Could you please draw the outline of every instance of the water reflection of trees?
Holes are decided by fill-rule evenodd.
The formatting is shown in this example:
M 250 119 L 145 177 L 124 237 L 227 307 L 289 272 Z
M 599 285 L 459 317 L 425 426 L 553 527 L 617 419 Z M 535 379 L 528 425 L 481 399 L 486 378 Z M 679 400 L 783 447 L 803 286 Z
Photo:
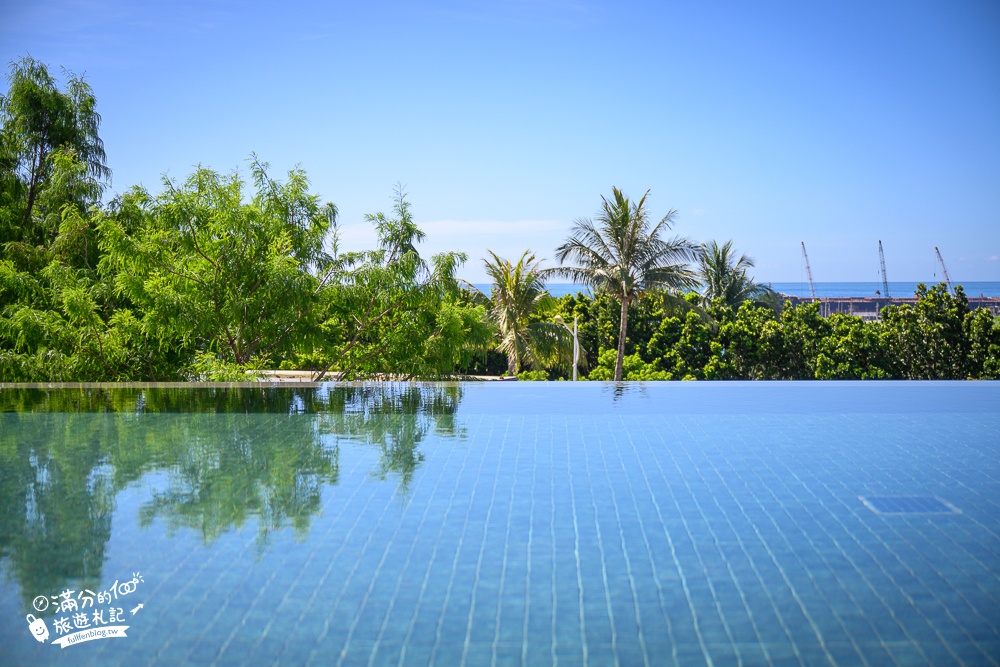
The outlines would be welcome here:
M 151 500 L 140 508 L 140 521 L 145 527 L 160 517 L 172 531 L 182 527 L 198 531 L 207 544 L 233 528 L 241 528 L 250 519 L 256 520 L 258 549 L 266 548 L 271 532 L 291 525 L 300 537 L 308 531 L 311 519 L 319 511 L 323 486 L 337 483 L 339 476 L 339 447 L 326 445 L 317 435 L 315 420 L 307 416 L 251 413 L 212 415 L 155 415 L 152 446 L 160 449 L 155 454 L 159 469 L 165 471 L 168 481 L 165 489 L 154 491 Z M 112 463 L 116 470 L 130 471 L 121 459 L 113 458 Z
M 414 472 L 424 459 L 424 455 L 419 449 L 420 444 L 430 432 L 447 438 L 464 437 L 465 432 L 455 417 L 462 395 L 461 385 L 421 385 L 403 384 L 373 385 L 332 388 L 329 395 L 329 409 L 320 415 L 321 429 L 338 437 L 349 437 L 377 447 L 379 451 L 379 467 L 375 474 L 383 480 L 396 475 L 401 493 L 408 492 Z
M 648 390 L 644 383 L 640 382 L 605 382 L 602 387 L 601 394 L 611 394 L 613 405 L 627 396 L 633 397 L 638 396 L 645 398 L 649 397 Z
M 27 420 L 16 414 L 0 414 L 0 557 L 7 575 L 20 580 L 26 605 L 37 595 L 49 595 L 61 592 L 64 583 L 71 580 L 94 588 L 100 578 L 107 543 L 111 534 L 111 519 L 115 492 L 109 471 L 103 463 L 100 434 L 87 420 L 74 415 Z
M 424 457 L 419 446 L 431 432 L 447 438 L 464 435 L 454 417 L 462 394 L 460 386 L 393 384 L 296 388 L 287 387 L 0 389 L 0 562 L 20 584 L 26 606 L 34 596 L 55 594 L 65 588 L 99 585 L 116 493 L 150 473 L 161 473 L 167 485 L 139 509 L 143 526 L 160 518 L 172 531 L 181 528 L 196 530 L 207 544 L 249 521 L 256 521 L 258 549 L 266 549 L 272 532 L 287 527 L 304 536 L 321 505 L 323 488 L 339 483 L 340 447 L 347 442 L 376 447 L 378 455 L 377 478 L 394 479 L 404 494 Z

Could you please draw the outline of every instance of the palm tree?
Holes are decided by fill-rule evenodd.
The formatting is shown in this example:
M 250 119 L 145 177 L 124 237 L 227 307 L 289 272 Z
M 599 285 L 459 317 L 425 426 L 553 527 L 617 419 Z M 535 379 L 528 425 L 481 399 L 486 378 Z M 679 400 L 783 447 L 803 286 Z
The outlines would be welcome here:
M 530 315 L 550 306 L 553 300 L 545 288 L 544 279 L 547 271 L 541 268 L 531 250 L 526 250 L 516 264 L 499 257 L 492 250 L 487 250 L 491 259 L 483 260 L 486 270 L 492 281 L 491 307 L 489 317 L 499 331 L 500 339 L 497 349 L 507 355 L 509 376 L 517 375 L 523 364 L 538 369 L 558 360 L 560 347 L 565 347 L 566 332 L 556 323 L 530 321 Z
M 620 302 L 621 310 L 617 357 L 614 380 L 621 381 L 629 307 L 647 290 L 658 287 L 679 289 L 696 287 L 697 281 L 687 262 L 697 259 L 700 247 L 686 238 L 675 237 L 666 241 L 660 235 L 671 228 L 677 211 L 672 210 L 655 225 L 651 224 L 645 204 L 648 191 L 634 204 L 615 186 L 611 202 L 602 196 L 602 209 L 596 220 L 578 219 L 575 223 L 569 240 L 557 249 L 556 257 L 562 263 L 571 260 L 576 266 L 560 267 L 554 271 L 593 289 L 594 293 L 606 292 Z
M 703 245 L 699 265 L 699 276 L 704 287 L 703 297 L 707 304 L 718 298 L 735 310 L 746 300 L 769 301 L 774 291 L 757 283 L 747 275 L 747 270 L 755 266 L 754 261 L 745 254 L 736 259 L 731 240 L 720 247 L 715 241 Z

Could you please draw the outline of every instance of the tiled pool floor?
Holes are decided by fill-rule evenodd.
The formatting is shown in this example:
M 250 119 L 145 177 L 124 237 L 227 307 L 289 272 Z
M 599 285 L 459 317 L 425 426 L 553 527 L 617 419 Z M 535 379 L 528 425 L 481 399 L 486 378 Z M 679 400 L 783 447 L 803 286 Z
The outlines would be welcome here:
M 514 387 L 464 385 L 454 413 L 356 414 L 354 422 L 326 414 L 79 413 L 69 429 L 63 413 L 2 414 L 4 434 L 19 428 L 21 448 L 34 446 L 54 457 L 39 484 L 66 472 L 56 455 L 74 441 L 92 439 L 105 453 L 86 477 L 90 488 L 114 490 L 104 534 L 99 519 L 66 548 L 102 549 L 97 573 L 41 576 L 12 554 L 45 543 L 4 535 L 7 577 L 0 589 L 3 651 L 18 664 L 312 665 L 979 665 L 1000 663 L 1000 405 L 994 386 L 972 404 L 960 400 L 932 410 L 893 403 L 891 382 L 881 412 L 839 396 L 843 407 L 756 411 L 741 401 L 748 389 L 719 384 L 724 409 L 677 408 L 677 385 L 614 398 L 599 386 L 536 389 L 512 399 Z M 131 599 L 145 604 L 129 621 L 128 636 L 61 648 L 35 643 L 22 619 L 43 585 L 76 589 L 129 577 L 138 570 L 145 579 Z M 961 513 L 872 512 L 864 497 L 938 497 Z M 133 445 L 145 451 L 149 462 L 132 464 L 132 479 L 122 479 L 122 451 Z M 37 566 L 72 572 L 81 555 Z M 926 392 L 954 392 L 950 385 L 927 385 Z

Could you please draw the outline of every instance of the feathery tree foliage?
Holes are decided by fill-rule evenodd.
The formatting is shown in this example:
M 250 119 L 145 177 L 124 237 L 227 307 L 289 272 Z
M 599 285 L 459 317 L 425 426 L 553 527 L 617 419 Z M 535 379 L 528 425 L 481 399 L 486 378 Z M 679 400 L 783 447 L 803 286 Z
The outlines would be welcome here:
M 489 346 L 490 332 L 485 320 L 485 308 L 462 300 L 455 272 L 467 258 L 463 253 L 451 252 L 434 255 L 429 266 L 418 254 L 416 245 L 425 235 L 415 223 L 403 190 L 397 185 L 393 218 L 378 212 L 365 218 L 377 228 L 378 246 L 376 250 L 338 254 L 334 256 L 335 277 L 322 292 L 321 336 L 313 342 L 313 348 L 300 355 L 299 364 L 319 370 L 316 380 L 322 380 L 333 369 L 344 379 L 392 375 L 408 378 L 432 378 L 446 376 L 469 364 L 473 355 Z
M 99 254 L 93 219 L 109 174 L 98 130 L 100 121 L 92 91 L 83 79 L 67 73 L 65 89 L 60 89 L 44 64 L 27 57 L 12 64 L 8 76 L 9 89 L 0 99 L 0 314 L 0 380 L 118 379 L 121 375 L 120 359 L 126 356 L 129 323 L 121 319 L 114 328 L 107 323 L 115 309 L 115 299 L 105 280 L 96 272 Z
M 99 201 L 104 184 L 110 177 L 103 145 L 98 133 L 101 119 L 96 110 L 96 101 L 91 88 L 82 78 L 66 71 L 65 90 L 60 90 L 44 64 L 27 56 L 11 64 L 8 76 L 9 90 L 0 99 L 0 244 L 18 242 L 36 246 L 51 244 L 59 229 L 60 204 L 69 184 L 76 197 L 68 198 L 83 208 Z M 35 210 L 50 185 L 52 190 L 42 211 Z M 60 161 L 77 161 L 82 169 L 67 169 Z M 69 173 L 77 180 L 76 184 L 66 183 Z M 80 188 L 79 181 L 87 182 L 87 187 Z
M 250 163 L 255 192 L 250 201 L 244 201 L 244 180 L 236 173 L 226 176 L 201 167 L 180 186 L 164 178 L 165 191 L 155 198 L 142 188 L 134 188 L 114 203 L 97 224 L 101 235 L 102 269 L 114 278 L 115 291 L 130 300 L 143 337 L 156 339 L 160 345 L 190 352 L 198 375 L 222 380 L 243 376 L 246 369 L 268 365 L 290 352 L 295 336 L 305 334 L 318 293 L 333 276 L 333 259 L 323 250 L 324 239 L 336 221 L 336 208 L 308 192 L 308 182 L 302 170 L 293 170 L 284 184 L 270 178 L 263 163 L 253 157 Z
M 597 293 L 610 293 L 620 304 L 620 316 L 617 356 L 613 380 L 621 381 L 629 308 L 645 291 L 655 288 L 692 289 L 696 284 L 696 278 L 686 263 L 698 257 L 698 246 L 686 238 L 663 239 L 661 235 L 671 228 L 677 212 L 672 210 L 657 223 L 652 225 L 645 204 L 648 191 L 634 204 L 618 188 L 614 187 L 611 202 L 602 196 L 602 209 L 596 220 L 580 219 L 576 221 L 568 241 L 558 248 L 556 256 L 561 263 L 570 261 L 575 265 L 558 268 L 556 272 L 591 288 Z

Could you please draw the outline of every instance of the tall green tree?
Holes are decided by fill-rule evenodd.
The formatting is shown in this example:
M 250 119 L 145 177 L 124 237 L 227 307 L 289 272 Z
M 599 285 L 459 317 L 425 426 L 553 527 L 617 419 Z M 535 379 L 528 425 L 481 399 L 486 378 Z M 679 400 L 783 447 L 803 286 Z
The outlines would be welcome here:
M 296 336 L 307 334 L 319 290 L 330 280 L 334 269 L 332 259 L 324 249 L 324 241 L 336 218 L 336 208 L 308 192 L 308 181 L 302 170 L 292 170 L 283 184 L 271 179 L 264 164 L 254 157 L 250 163 L 255 192 L 249 201 L 244 200 L 244 181 L 237 172 L 227 176 L 201 167 L 180 186 L 165 178 L 163 194 L 153 196 L 138 186 L 113 203 L 99 223 L 103 269 L 114 277 L 115 290 L 129 299 L 144 336 L 157 341 L 162 348 L 186 350 L 194 374 L 221 379 L 240 376 L 246 368 L 268 364 L 288 353 Z
M 995 379 L 1000 378 L 1000 318 L 994 316 L 985 308 L 979 308 L 966 315 L 964 323 L 965 334 L 969 343 L 968 366 L 968 373 L 970 378 L 983 379 Z
M 965 379 L 971 370 L 966 365 L 971 346 L 964 323 L 970 312 L 967 298 L 961 285 L 956 286 L 954 295 L 950 294 L 945 283 L 929 287 L 920 282 L 915 293 L 917 300 L 914 304 L 890 305 L 883 308 L 880 323 L 887 333 L 888 345 L 891 357 L 899 366 L 899 374 L 906 379 Z
M 561 263 L 572 262 L 571 266 L 560 267 L 557 272 L 600 293 L 609 293 L 620 303 L 620 319 L 614 381 L 621 381 L 629 307 L 647 290 L 655 288 L 693 289 L 698 284 L 694 273 L 688 266 L 688 262 L 698 259 L 699 247 L 687 238 L 675 237 L 666 240 L 663 236 L 672 226 L 677 212 L 673 210 L 653 225 L 646 207 L 647 191 L 638 202 L 632 202 L 615 186 L 610 201 L 602 196 L 602 209 L 596 220 L 580 219 L 576 221 L 568 241 L 557 249 L 556 257 Z
M 100 119 L 92 89 L 82 78 L 66 71 L 66 85 L 61 91 L 45 64 L 27 56 L 11 64 L 8 75 L 8 92 L 0 97 L 0 233 L 0 243 L 19 242 L 40 245 L 52 243 L 59 225 L 45 224 L 47 216 L 38 215 L 37 204 L 58 170 L 57 155 L 70 155 L 83 166 L 83 173 L 90 185 L 80 203 L 85 206 L 98 202 L 105 182 L 111 177 L 99 132 Z
M 773 294 L 773 290 L 757 283 L 747 274 L 747 270 L 755 266 L 753 259 L 744 253 L 736 258 L 732 240 L 728 241 L 721 246 L 714 240 L 702 246 L 698 266 L 698 277 L 702 285 L 704 298 L 709 303 L 716 299 L 720 299 L 731 308 L 738 309 L 742 302 L 748 300 L 761 301 Z
M 378 213 L 366 216 L 367 221 L 375 226 L 379 246 L 373 250 L 334 253 L 333 277 L 321 291 L 322 313 L 319 336 L 301 356 L 302 365 L 318 370 L 318 381 L 334 370 L 344 379 L 393 375 L 405 378 L 435 378 L 449 375 L 470 362 L 473 354 L 487 346 L 490 334 L 485 322 L 485 308 L 462 300 L 455 272 L 466 259 L 464 253 L 450 252 L 434 255 L 428 265 L 420 256 L 415 245 L 425 237 L 413 218 L 410 206 L 401 187 L 397 187 L 393 216 Z
M 107 278 L 97 271 L 100 255 L 95 222 L 102 193 L 110 175 L 98 130 L 100 121 L 93 92 L 83 79 L 68 73 L 61 89 L 44 64 L 28 57 L 12 64 L 8 76 L 9 89 L 0 99 L 0 332 L 0 378 L 10 381 L 131 380 L 138 366 L 149 368 L 149 355 L 136 348 L 133 323 L 128 317 L 116 317 L 119 302 Z
M 543 321 L 532 321 L 532 315 L 544 310 L 550 310 L 556 303 L 545 288 L 545 271 L 530 250 L 526 250 L 515 264 L 488 250 L 489 258 L 484 259 L 484 265 L 492 283 L 491 289 L 489 319 L 497 329 L 500 338 L 496 348 L 507 356 L 508 375 L 513 376 L 519 373 L 523 366 L 539 369 L 558 362 L 561 350 L 572 344 L 567 331 L 558 323 Z

